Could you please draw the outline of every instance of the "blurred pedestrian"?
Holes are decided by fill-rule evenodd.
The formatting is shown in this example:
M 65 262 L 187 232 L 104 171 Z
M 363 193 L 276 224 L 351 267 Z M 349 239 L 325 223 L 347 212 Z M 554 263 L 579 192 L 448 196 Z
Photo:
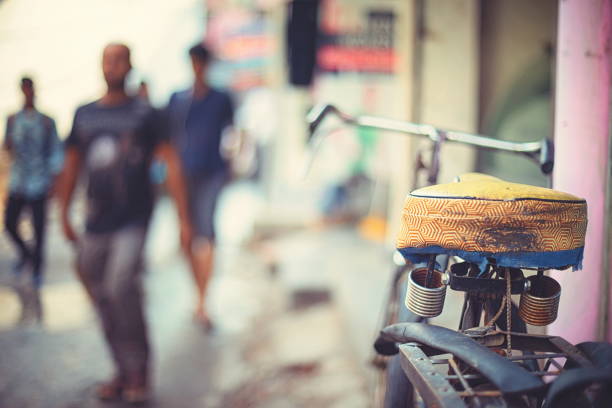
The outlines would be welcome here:
M 195 316 L 208 330 L 213 327 L 206 309 L 205 299 L 207 287 L 213 267 L 215 239 L 214 217 L 216 205 L 221 192 L 229 177 L 229 164 L 221 153 L 221 142 L 223 133 L 232 125 L 234 110 L 232 100 L 226 92 L 212 88 L 207 81 L 207 75 L 211 54 L 207 48 L 201 44 L 196 44 L 189 51 L 194 76 L 193 85 L 189 89 L 174 93 L 171 97 L 167 109 L 171 124 L 172 139 L 179 153 L 187 182 L 191 220 L 194 231 L 194 242 L 188 253 L 190 263 L 197 287 L 197 301 L 195 309 Z
M 62 175 L 61 197 L 61 216 L 65 237 L 77 244 L 79 272 L 99 315 L 106 340 L 115 364 L 116 374 L 111 380 L 97 388 L 97 397 L 106 400 L 121 398 L 131 404 L 148 400 L 150 390 L 149 365 L 149 346 L 141 291 L 142 255 L 148 223 L 153 209 L 153 189 L 149 176 L 149 168 L 154 156 L 166 162 L 168 169 L 168 188 L 177 205 L 181 231 L 181 242 L 184 248 L 190 247 L 191 234 L 185 190 L 178 157 L 166 138 L 162 116 L 140 97 L 126 95 L 125 86 L 126 77 L 131 69 L 129 48 L 122 44 L 110 44 L 103 50 L 102 67 L 107 90 L 102 98 L 77 109 L 72 130 L 67 140 L 66 161 Z M 82 236 L 77 237 L 69 217 L 69 209 L 76 183 L 82 170 L 87 177 L 86 226 Z
M 5 212 L 5 226 L 18 252 L 18 258 L 14 266 L 15 273 L 20 274 L 27 267 L 31 267 L 33 287 L 37 291 L 42 284 L 43 272 L 46 214 L 47 203 L 57 175 L 62 169 L 63 149 L 58 137 L 54 120 L 50 117 L 38 111 L 35 105 L 35 89 L 33 79 L 24 76 L 20 82 L 24 100 L 23 109 L 8 117 L 4 145 L 12 159 L 8 196 Z M 30 209 L 34 235 L 34 244 L 28 245 L 19 230 L 19 223 L 22 213 L 25 208 Z M 36 310 L 38 319 L 41 320 L 41 311 L 39 301 Z

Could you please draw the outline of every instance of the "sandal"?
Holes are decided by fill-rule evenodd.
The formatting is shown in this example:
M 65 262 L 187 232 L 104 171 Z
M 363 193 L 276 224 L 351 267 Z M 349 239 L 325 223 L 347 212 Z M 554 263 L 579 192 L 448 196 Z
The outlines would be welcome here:
M 150 397 L 150 393 L 147 387 L 142 386 L 140 387 L 134 387 L 124 388 L 122 395 L 123 401 L 129 404 L 143 404 L 149 401 Z
M 199 324 L 203 327 L 206 332 L 210 332 L 214 330 L 214 325 L 211 320 L 209 316 L 200 311 L 196 311 L 193 317 L 195 322 Z
M 107 383 L 100 384 L 96 389 L 95 393 L 97 398 L 102 401 L 111 401 L 118 400 L 122 397 L 123 389 L 123 384 L 119 378 L 115 378 Z

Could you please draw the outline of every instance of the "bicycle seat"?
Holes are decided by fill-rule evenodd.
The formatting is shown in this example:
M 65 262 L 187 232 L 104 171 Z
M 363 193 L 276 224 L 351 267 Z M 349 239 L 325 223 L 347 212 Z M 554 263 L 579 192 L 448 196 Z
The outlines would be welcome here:
M 568 267 L 581 269 L 587 223 L 587 205 L 585 200 L 566 193 L 545 188 L 507 182 L 494 177 L 481 174 L 470 173 L 457 178 L 458 182 L 430 186 L 413 191 L 406 199 L 402 215 L 402 224 L 397 243 L 398 250 L 409 260 L 415 263 L 426 261 L 428 254 L 446 254 L 459 256 L 467 261 L 485 266 L 488 262 L 507 267 L 525 268 L 564 269 Z

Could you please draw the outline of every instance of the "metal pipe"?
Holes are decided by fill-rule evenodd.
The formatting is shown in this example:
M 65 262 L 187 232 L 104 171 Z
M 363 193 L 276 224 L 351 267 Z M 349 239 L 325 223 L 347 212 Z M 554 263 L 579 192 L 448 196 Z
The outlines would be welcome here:
M 539 153 L 543 145 L 541 141 L 525 142 L 514 142 L 501 140 L 481 135 L 438 128 L 428 124 L 422 124 L 399 120 L 366 115 L 356 116 L 349 115 L 339 110 L 336 106 L 327 104 L 314 106 L 308 114 L 307 119 L 310 125 L 311 132 L 315 131 L 327 115 L 333 113 L 344 122 L 352 125 L 390 131 L 419 136 L 425 136 L 435 143 L 443 139 L 452 142 L 460 143 L 482 148 L 519 153 Z

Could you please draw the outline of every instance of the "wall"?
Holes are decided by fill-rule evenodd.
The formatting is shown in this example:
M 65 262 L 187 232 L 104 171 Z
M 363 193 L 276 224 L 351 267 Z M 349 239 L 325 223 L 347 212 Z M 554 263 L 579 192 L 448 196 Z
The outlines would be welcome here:
M 505 140 L 530 141 L 552 136 L 553 109 L 552 104 L 553 72 L 557 9 L 557 0 L 544 0 L 535 2 L 527 0 L 506 1 L 492 0 L 482 3 L 480 106 L 480 132 Z M 527 159 L 504 153 L 485 153 L 479 153 L 479 170 L 513 181 L 546 186 L 548 180 L 539 173 L 538 167 Z
M 413 102 L 418 106 L 415 116 L 415 120 L 447 129 L 473 132 L 477 131 L 478 103 L 478 54 L 479 2 L 474 0 L 449 1 L 439 0 L 430 0 L 425 2 L 424 10 L 425 28 L 422 40 L 422 64 L 420 81 L 421 85 L 420 97 Z M 468 147 L 448 144 L 442 149 L 442 162 L 439 182 L 450 182 L 456 175 L 472 170 L 474 165 L 474 150 Z
M 610 311 L 601 307 L 610 290 L 609 271 L 604 258 L 610 255 L 605 253 L 608 221 L 608 195 L 610 146 L 609 142 L 610 120 L 610 90 L 611 58 L 610 41 L 612 30 L 612 3 L 608 0 L 593 0 L 587 3 L 576 0 L 564 0 L 560 6 L 558 78 L 556 98 L 555 144 L 555 159 L 557 164 L 554 174 L 554 184 L 556 188 L 586 199 L 588 207 L 588 226 L 586 236 L 583 271 L 574 273 L 563 271 L 555 274 L 562 287 L 558 320 L 550 326 L 550 333 L 562 336 L 572 343 L 596 340 L 612 340 L 612 331 L 606 321 Z

